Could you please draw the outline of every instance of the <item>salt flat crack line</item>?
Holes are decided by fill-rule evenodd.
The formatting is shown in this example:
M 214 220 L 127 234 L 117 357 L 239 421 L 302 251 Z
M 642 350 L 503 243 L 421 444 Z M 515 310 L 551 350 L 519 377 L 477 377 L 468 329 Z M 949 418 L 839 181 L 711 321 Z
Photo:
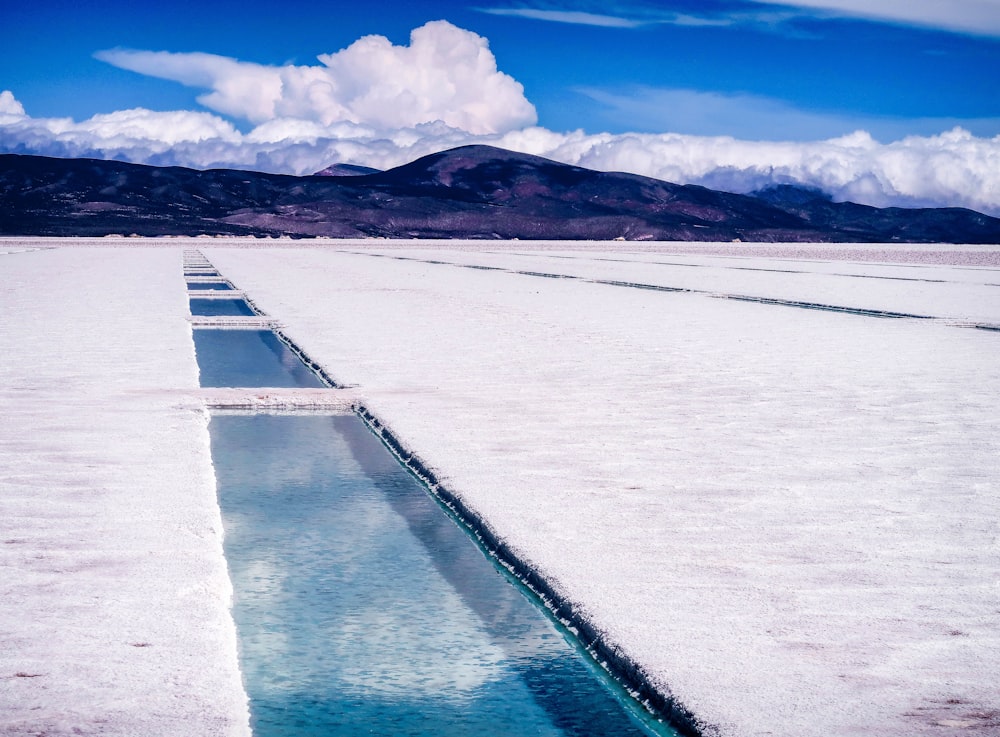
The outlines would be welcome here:
M 710 297 L 767 304 L 796 307 L 806 309 L 839 312 L 873 317 L 899 319 L 905 318 L 916 319 L 941 319 L 930 316 L 881 310 L 847 307 L 800 301 L 719 293 L 706 293 Z
M 773 273 L 827 276 L 854 278 L 931 283 L 958 283 L 940 279 L 933 279 L 862 274 L 851 274 L 835 272 L 826 273 L 802 270 L 750 267 L 728 266 L 709 264 L 698 264 L 675 262 L 645 261 L 635 261 L 627 259 L 602 258 L 598 257 L 558 255 L 551 255 L 545 254 L 545 258 L 554 258 L 577 261 L 594 261 L 620 263 L 635 265 L 656 265 L 693 268 L 704 268 Z M 512 255 L 527 257 L 533 257 L 530 253 L 516 253 Z M 992 283 L 985 286 L 1000 286 Z
M 585 278 L 573 275 L 567 275 L 543 272 L 506 270 L 512 273 L 529 276 L 541 277 L 543 278 L 566 279 L 577 279 L 585 281 L 592 281 Z
M 484 269 L 507 272 L 511 274 L 546 278 L 574 280 L 586 283 L 633 288 L 654 291 L 694 294 L 720 299 L 726 299 L 772 305 L 887 319 L 910 319 L 942 321 L 957 327 L 972 327 L 987 330 L 1000 330 L 995 326 L 983 323 L 967 323 L 950 321 L 946 318 L 902 312 L 816 303 L 804 301 L 715 292 L 703 290 L 635 282 L 595 279 L 572 275 L 518 270 L 499 267 L 484 267 L 476 265 L 380 254 L 348 251 L 352 255 L 378 256 L 397 260 L 440 265 L 449 265 L 461 268 Z
M 708 294 L 712 297 L 711 293 L 685 288 L 674 287 L 624 281 L 612 280 L 587 279 L 590 283 L 614 286 L 626 287 L 656 291 L 679 293 L 693 293 Z

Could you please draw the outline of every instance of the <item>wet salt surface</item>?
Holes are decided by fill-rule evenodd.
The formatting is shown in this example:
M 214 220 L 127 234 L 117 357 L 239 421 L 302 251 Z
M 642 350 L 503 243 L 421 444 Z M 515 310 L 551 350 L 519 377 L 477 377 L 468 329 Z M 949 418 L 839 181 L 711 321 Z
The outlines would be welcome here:
M 257 737 L 383 734 L 406 735 L 645 735 L 657 733 L 641 725 L 594 675 L 548 619 L 493 567 L 470 540 L 355 416 L 215 416 L 209 427 L 225 527 L 225 547 L 235 591 L 234 612 L 240 638 L 241 658 Z
M 325 386 L 301 361 L 296 355 L 269 330 L 222 330 L 201 329 L 192 331 L 200 369 L 200 381 L 202 387 L 284 387 L 321 388 Z

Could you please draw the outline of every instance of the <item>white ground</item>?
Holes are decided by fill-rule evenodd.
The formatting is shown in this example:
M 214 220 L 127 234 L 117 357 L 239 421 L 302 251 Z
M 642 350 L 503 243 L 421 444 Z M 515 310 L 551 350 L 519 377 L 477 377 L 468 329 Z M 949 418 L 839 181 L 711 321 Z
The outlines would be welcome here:
M 235 633 L 229 611 L 230 586 L 221 547 L 221 522 L 215 497 L 206 418 L 200 402 L 184 397 L 198 382 L 179 250 L 59 249 L 0 255 L 0 552 L 0 735 L 248 735 L 246 703 L 236 659 Z
M 800 247 L 719 246 L 603 244 L 581 253 L 575 245 L 475 244 L 436 250 L 421 244 L 336 243 L 313 249 L 220 248 L 220 241 L 192 241 L 316 360 L 363 401 L 503 538 L 709 727 L 721 735 L 843 736 L 1000 735 L 1000 333 L 954 326 L 959 322 L 1000 323 L 1000 248 L 822 247 L 816 262 Z M 41 251 L 0 255 L 3 443 L 0 447 L 0 734 L 84 731 L 123 734 L 234 734 L 245 726 L 219 543 L 204 412 L 191 409 L 196 378 L 180 264 L 180 242 L 167 249 Z M 928 315 L 942 320 L 894 320 L 516 274 L 511 269 Z M 359 251 L 508 269 L 487 271 L 353 254 Z

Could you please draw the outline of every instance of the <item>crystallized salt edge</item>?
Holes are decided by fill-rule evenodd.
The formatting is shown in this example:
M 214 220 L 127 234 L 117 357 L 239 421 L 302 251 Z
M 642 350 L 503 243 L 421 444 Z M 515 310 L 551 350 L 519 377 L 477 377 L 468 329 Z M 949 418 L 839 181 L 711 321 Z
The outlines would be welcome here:
M 568 599 L 563 596 L 535 569 L 526 563 L 491 527 L 482 516 L 470 508 L 459 495 L 448 489 L 417 455 L 404 446 L 389 427 L 360 401 L 351 408 L 357 415 L 395 457 L 424 484 L 431 495 L 465 528 L 484 552 L 524 586 L 551 617 L 562 626 L 609 676 L 617 682 L 655 718 L 668 724 L 683 737 L 714 737 L 719 734 L 717 729 L 699 719 L 666 689 L 654 685 L 651 677 L 642 666 L 619 649 L 605 640 L 605 633 L 589 621 Z

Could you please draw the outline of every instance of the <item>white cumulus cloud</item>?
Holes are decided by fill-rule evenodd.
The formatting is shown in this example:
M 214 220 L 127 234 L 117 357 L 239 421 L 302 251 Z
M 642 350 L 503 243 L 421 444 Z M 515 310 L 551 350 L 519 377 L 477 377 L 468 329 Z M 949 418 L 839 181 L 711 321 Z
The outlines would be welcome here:
M 863 132 L 821 141 L 803 142 L 746 141 L 727 137 L 713 137 L 672 134 L 553 134 L 536 128 L 506 135 L 501 145 L 597 170 L 630 172 L 682 183 L 691 183 L 743 194 L 775 184 L 796 184 L 820 188 L 838 200 L 881 206 L 962 206 L 1000 216 L 1000 136 L 981 139 L 958 127 L 941 135 L 908 137 L 884 145 Z
M 409 46 L 397 46 L 381 35 L 365 36 L 339 52 L 318 56 L 321 66 L 267 66 L 210 54 L 155 51 L 108 50 L 97 53 L 96 57 L 124 69 L 211 90 L 197 99 L 207 108 L 257 124 L 278 119 L 296 119 L 321 124 L 350 123 L 384 129 L 397 129 L 438 122 L 475 135 L 500 133 L 534 124 L 538 118 L 533 105 L 525 98 L 522 85 L 499 70 L 485 38 L 444 21 L 433 21 L 412 31 Z
M 20 117 L 25 115 L 25 111 L 22 104 L 15 98 L 12 92 L 8 90 L 0 91 L 0 116 L 7 116 Z
M 908 136 L 883 144 L 864 131 L 812 141 L 751 141 L 722 136 L 663 133 L 590 134 L 580 131 L 562 133 L 528 125 L 496 132 L 476 132 L 438 119 L 407 124 L 389 124 L 372 116 L 326 122 L 309 115 L 275 114 L 244 134 L 216 114 L 187 111 L 159 112 L 142 109 L 122 110 L 77 122 L 67 118 L 32 118 L 10 91 L 0 92 L 0 151 L 66 157 L 96 157 L 159 165 L 242 168 L 279 173 L 308 174 L 338 162 L 388 169 L 441 150 L 472 143 L 489 144 L 598 170 L 630 172 L 679 183 L 697 184 L 743 194 L 775 184 L 797 184 L 820 188 L 837 199 L 879 206 L 961 206 L 1000 216 L 1000 136 L 982 138 L 958 126 L 934 135 Z M 374 40 L 375 53 L 386 45 Z
M 89 137 L 102 143 L 115 142 L 125 145 L 132 141 L 140 140 L 167 147 L 187 142 L 200 142 L 212 140 L 221 140 L 237 144 L 241 139 L 240 134 L 232 124 L 208 113 L 185 111 L 158 112 L 139 108 L 97 115 L 72 127 L 73 132 L 80 137 Z

